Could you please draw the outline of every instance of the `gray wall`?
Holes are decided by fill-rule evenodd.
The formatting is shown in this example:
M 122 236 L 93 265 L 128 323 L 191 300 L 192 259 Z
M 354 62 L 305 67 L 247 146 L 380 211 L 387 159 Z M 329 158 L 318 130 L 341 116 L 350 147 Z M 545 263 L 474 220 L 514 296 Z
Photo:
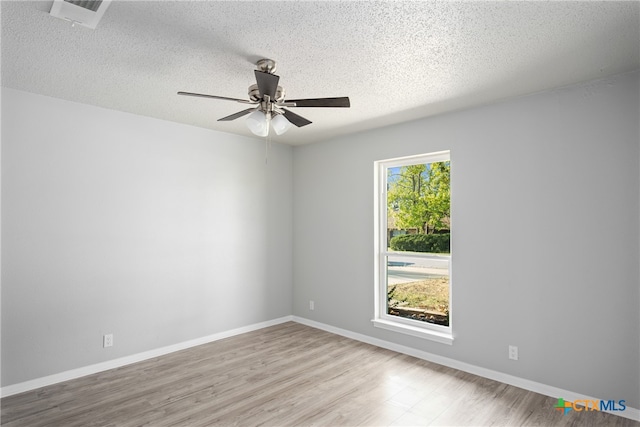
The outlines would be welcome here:
M 266 166 L 264 143 L 260 141 L 11 90 L 2 90 L 2 385 L 8 385 L 237 328 L 291 314 L 292 294 L 291 267 L 292 179 L 292 147 L 272 144 Z M 102 349 L 102 334 L 114 333 L 115 347 Z
M 630 406 L 640 408 L 639 225 L 639 80 L 637 72 L 481 107 L 300 147 L 294 149 L 294 314 L 341 328 L 578 393 L 605 399 L 625 399 Z M 451 149 L 452 178 L 453 322 L 455 342 L 450 346 L 373 328 L 373 257 L 373 161 L 382 159 L 437 151 Z M 508 344 L 519 346 L 520 361 L 507 360 Z M 315 311 L 309 311 L 308 300 L 315 300 Z

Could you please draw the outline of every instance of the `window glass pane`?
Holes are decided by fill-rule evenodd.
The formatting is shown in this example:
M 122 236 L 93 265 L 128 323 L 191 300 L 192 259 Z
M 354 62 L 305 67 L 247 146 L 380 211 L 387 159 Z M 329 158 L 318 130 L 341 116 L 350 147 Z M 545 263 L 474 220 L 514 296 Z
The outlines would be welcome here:
M 387 314 L 404 318 L 446 326 L 449 326 L 449 272 L 450 256 L 411 257 L 404 255 L 388 255 L 386 279 L 387 289 Z
M 392 243 L 392 238 L 400 235 L 435 234 L 449 233 L 450 228 L 450 161 L 413 164 L 386 169 L 387 227 L 387 244 L 394 250 L 408 250 L 422 252 L 449 252 L 448 247 L 432 247 L 432 239 L 428 241 L 408 236 L 395 240 L 399 243 L 396 248 Z

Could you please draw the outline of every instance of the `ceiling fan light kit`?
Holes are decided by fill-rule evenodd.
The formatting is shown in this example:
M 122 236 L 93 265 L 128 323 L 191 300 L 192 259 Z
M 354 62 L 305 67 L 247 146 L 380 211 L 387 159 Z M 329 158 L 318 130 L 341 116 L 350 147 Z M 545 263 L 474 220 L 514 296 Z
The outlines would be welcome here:
M 247 116 L 246 121 L 247 126 L 251 132 L 258 136 L 265 137 L 268 135 L 269 127 L 269 123 L 268 115 L 259 110 L 256 110 Z
M 283 107 L 331 107 L 346 108 L 350 107 L 350 101 L 348 97 L 286 100 L 284 89 L 278 85 L 280 77 L 274 74 L 276 67 L 275 61 L 268 59 L 261 59 L 256 64 L 257 68 L 254 72 L 257 84 L 251 85 L 248 89 L 249 100 L 187 92 L 178 92 L 178 95 L 190 96 L 233 101 L 241 103 L 255 105 L 255 107 L 244 110 L 222 118 L 217 121 L 230 121 L 248 115 L 246 122 L 247 126 L 251 132 L 260 137 L 268 137 L 270 124 L 277 135 L 282 135 L 293 126 L 302 127 L 312 123 L 307 119 Z
M 278 114 L 271 118 L 271 124 L 273 128 L 277 135 L 281 135 L 288 131 L 293 125 L 293 124 L 286 119 L 283 115 Z

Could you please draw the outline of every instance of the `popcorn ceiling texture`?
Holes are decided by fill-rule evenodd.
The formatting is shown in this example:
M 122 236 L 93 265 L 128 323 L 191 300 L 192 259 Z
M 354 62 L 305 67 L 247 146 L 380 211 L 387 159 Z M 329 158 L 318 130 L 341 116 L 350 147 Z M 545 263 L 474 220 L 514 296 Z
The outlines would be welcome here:
M 247 107 L 231 102 L 175 96 L 179 90 L 247 99 L 247 87 L 254 82 L 254 62 L 264 56 L 278 61 L 277 72 L 289 98 L 350 96 L 352 109 L 293 109 L 315 123 L 276 137 L 272 140 L 296 145 L 323 140 L 340 135 L 464 108 L 640 68 L 640 4 L 636 2 L 276 2 L 135 2 L 114 0 L 95 31 L 49 16 L 51 2 L 2 2 L 2 86 L 98 106 L 233 133 L 250 135 L 242 119 L 230 123 L 215 120 Z

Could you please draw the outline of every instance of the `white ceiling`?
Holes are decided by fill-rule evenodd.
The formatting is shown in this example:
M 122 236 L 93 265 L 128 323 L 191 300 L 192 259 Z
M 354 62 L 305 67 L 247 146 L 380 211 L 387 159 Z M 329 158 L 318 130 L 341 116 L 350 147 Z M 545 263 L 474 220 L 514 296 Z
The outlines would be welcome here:
M 49 16 L 51 2 L 1 2 L 2 28 L 2 86 L 226 132 L 249 135 L 242 118 L 232 122 L 216 122 L 219 118 L 247 108 L 242 103 L 175 96 L 178 90 L 246 99 L 247 86 L 254 83 L 254 62 L 263 57 L 277 60 L 277 72 L 289 98 L 350 96 L 351 109 L 296 108 L 292 110 L 315 123 L 302 128 L 295 128 L 272 140 L 295 145 L 318 141 L 340 135 L 437 114 L 640 68 L 640 2 L 434 2 L 379 2 L 345 1 L 315 2 L 236 1 L 147 2 L 114 0 L 95 31 Z

